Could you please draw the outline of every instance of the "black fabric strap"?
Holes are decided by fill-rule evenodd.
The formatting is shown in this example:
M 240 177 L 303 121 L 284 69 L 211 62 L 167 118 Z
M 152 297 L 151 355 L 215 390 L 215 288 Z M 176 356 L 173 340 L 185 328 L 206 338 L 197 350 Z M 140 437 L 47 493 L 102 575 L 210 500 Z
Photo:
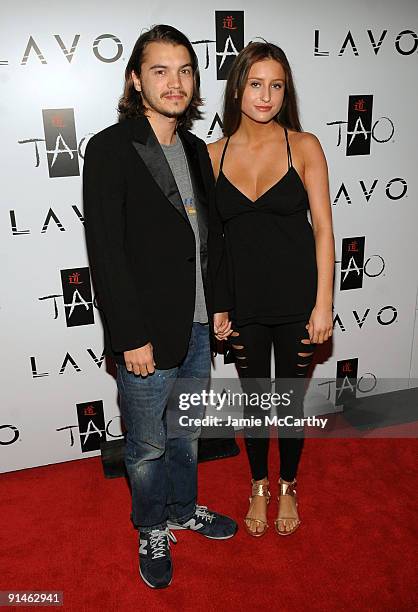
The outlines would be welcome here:
M 288 137 L 288 133 L 286 128 L 284 128 L 285 135 L 287 147 L 288 160 L 288 164 L 289 168 L 292 167 L 292 159 L 290 147 Z
M 221 158 L 220 167 L 220 171 L 222 171 L 224 159 L 227 147 L 229 143 L 230 137 L 228 137 L 224 146 Z

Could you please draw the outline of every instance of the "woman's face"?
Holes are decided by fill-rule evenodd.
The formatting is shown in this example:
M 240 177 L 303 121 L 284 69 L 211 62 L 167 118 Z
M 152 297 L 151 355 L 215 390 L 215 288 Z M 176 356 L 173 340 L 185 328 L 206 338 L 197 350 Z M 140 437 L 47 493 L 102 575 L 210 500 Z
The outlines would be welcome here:
M 285 80 L 286 76 L 283 66 L 277 61 L 273 59 L 266 59 L 261 61 L 256 62 L 251 66 L 245 86 L 242 99 L 241 108 L 242 113 L 250 119 L 260 123 L 266 123 L 273 119 L 279 112 L 283 103 L 285 88 Z

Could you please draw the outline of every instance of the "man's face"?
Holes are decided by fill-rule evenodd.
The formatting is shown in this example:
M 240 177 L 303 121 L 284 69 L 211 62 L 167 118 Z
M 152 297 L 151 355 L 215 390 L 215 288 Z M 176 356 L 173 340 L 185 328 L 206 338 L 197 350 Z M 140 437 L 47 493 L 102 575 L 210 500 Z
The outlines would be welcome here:
M 185 46 L 162 42 L 151 42 L 146 47 L 139 77 L 132 71 L 132 76 L 135 89 L 142 92 L 142 98 L 145 106 L 148 110 L 148 115 L 157 113 L 166 117 L 175 118 L 183 114 L 189 106 L 193 95 L 194 81 L 190 54 Z

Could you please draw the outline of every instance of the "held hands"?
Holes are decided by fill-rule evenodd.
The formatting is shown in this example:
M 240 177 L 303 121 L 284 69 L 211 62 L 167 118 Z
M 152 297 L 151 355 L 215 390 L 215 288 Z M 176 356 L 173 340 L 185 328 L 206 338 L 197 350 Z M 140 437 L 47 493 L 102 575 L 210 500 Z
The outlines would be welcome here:
M 214 330 L 216 338 L 221 341 L 226 339 L 232 332 L 231 321 L 230 323 L 228 312 L 223 312 L 219 313 L 214 313 Z
M 156 365 L 153 358 L 153 349 L 152 345 L 149 341 L 145 346 L 135 349 L 127 351 L 124 351 L 124 356 L 126 367 L 128 372 L 132 372 L 136 375 L 141 375 L 142 377 L 146 377 L 150 374 L 154 373 Z
M 311 313 L 309 322 L 306 326 L 308 331 L 311 343 L 316 344 L 321 344 L 328 340 L 331 336 L 333 331 L 333 325 L 332 308 L 315 306 Z

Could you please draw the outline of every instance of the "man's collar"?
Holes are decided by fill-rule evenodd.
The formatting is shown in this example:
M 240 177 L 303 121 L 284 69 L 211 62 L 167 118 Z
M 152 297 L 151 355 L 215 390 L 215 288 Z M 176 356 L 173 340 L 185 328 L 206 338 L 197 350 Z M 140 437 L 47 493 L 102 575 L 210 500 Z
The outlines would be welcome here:
M 142 144 L 146 144 L 151 130 L 151 126 L 148 120 L 145 116 L 140 116 L 132 119 L 132 125 L 133 137 L 134 141 L 140 142 Z
M 143 144 L 146 144 L 148 140 L 150 132 L 152 131 L 151 125 L 148 119 L 144 116 L 140 116 L 132 119 L 133 125 L 133 139 Z M 184 139 L 189 143 L 194 146 L 196 142 L 191 133 L 183 127 L 179 127 L 177 131 L 182 139 Z

